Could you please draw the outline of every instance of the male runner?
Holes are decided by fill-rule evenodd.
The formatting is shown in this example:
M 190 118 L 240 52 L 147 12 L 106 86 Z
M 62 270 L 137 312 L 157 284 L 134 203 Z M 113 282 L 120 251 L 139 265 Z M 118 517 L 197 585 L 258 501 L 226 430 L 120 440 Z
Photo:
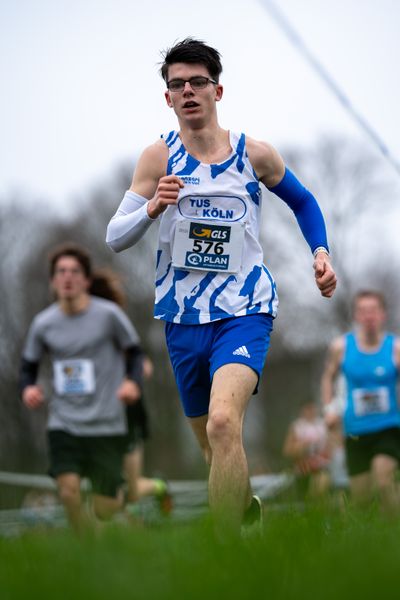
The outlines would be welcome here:
M 106 519 L 122 507 L 121 491 L 123 458 L 126 448 L 127 427 L 125 405 L 137 401 L 141 395 L 142 360 L 138 335 L 124 312 L 115 303 L 89 295 L 92 268 L 90 257 L 84 249 L 76 245 L 67 244 L 55 249 L 50 259 L 50 275 L 56 301 L 36 316 L 30 328 L 23 352 L 20 378 L 23 402 L 29 409 L 35 409 L 45 402 L 44 390 L 37 380 L 40 363 L 45 353 L 49 354 L 53 369 L 53 393 L 49 404 L 48 437 L 51 467 L 50 472 L 56 480 L 60 498 L 65 508 L 70 523 L 78 532 L 89 522 L 80 491 L 81 477 L 89 477 L 92 483 L 94 512 L 99 518 Z
M 278 302 L 274 280 L 263 262 L 263 254 L 258 239 L 261 205 L 260 181 L 286 201 L 294 211 L 313 253 L 316 282 L 323 295 L 330 298 L 337 283 L 330 263 L 324 221 L 316 201 L 285 166 L 278 152 L 270 145 L 221 128 L 218 123 L 216 105 L 223 97 L 223 86 L 218 82 L 222 69 L 219 52 L 201 41 L 189 37 L 165 52 L 161 72 L 166 84 L 165 100 L 177 117 L 180 130 L 168 132 L 144 151 L 138 162 L 131 185 L 108 227 L 107 242 L 114 251 L 120 251 L 133 245 L 143 236 L 150 225 L 160 217 L 159 245 L 157 255 L 155 317 L 166 321 L 167 344 L 183 407 L 210 467 L 209 484 L 209 499 L 211 510 L 222 530 L 239 531 L 241 521 L 249 522 L 254 514 L 261 516 L 256 498 L 252 500 L 247 463 L 242 440 L 242 424 L 249 399 L 256 390 L 264 363 Z M 252 85 L 244 79 L 242 85 Z
M 334 340 L 330 346 L 321 385 L 322 398 L 325 405 L 328 425 L 335 426 L 340 419 L 338 412 L 330 409 L 334 396 L 334 386 L 337 376 L 342 372 L 346 385 L 345 406 L 343 420 L 346 459 L 350 480 L 350 491 L 355 504 L 365 505 L 371 502 L 375 489 L 378 493 L 382 509 L 388 513 L 398 512 L 400 501 L 395 478 L 400 459 L 400 417 L 397 400 L 398 371 L 400 363 L 400 342 L 398 338 L 384 330 L 386 318 L 385 300 L 381 293 L 369 290 L 360 292 L 355 296 L 353 305 L 355 330 Z
M 149 437 L 149 416 L 143 396 L 126 406 L 127 429 L 128 427 L 127 444 L 124 460 L 124 470 L 127 488 L 125 498 L 126 502 L 125 511 L 134 516 L 138 513 L 137 501 L 146 496 L 152 496 L 156 499 L 162 515 L 170 515 L 173 504 L 172 496 L 169 492 L 167 482 L 162 479 L 154 477 L 150 478 L 143 475 L 144 456 L 144 443 Z M 109 269 L 96 269 L 92 274 L 89 292 L 94 295 L 116 303 L 121 308 L 125 310 L 127 303 L 125 292 L 118 274 Z M 154 368 L 150 358 L 143 356 L 142 367 L 143 379 L 147 380 L 152 377 Z

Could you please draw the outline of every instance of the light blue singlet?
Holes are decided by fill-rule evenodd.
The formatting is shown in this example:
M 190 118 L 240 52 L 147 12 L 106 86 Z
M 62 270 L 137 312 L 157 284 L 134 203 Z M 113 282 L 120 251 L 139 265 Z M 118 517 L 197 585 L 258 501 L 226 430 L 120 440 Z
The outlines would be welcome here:
M 348 333 L 345 337 L 345 351 L 342 365 L 342 369 L 346 383 L 346 404 L 344 416 L 344 435 L 360 435 L 400 426 L 400 416 L 396 396 L 397 369 L 394 359 L 394 334 L 386 334 L 380 348 L 375 352 L 369 352 L 361 351 L 358 347 L 355 333 Z

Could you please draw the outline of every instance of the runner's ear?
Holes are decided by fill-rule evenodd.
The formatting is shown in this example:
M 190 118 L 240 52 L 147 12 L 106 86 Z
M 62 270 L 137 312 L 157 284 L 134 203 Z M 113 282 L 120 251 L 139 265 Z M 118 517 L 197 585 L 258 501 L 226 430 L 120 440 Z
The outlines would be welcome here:
M 215 98 L 216 102 L 220 101 L 222 99 L 223 93 L 223 87 L 221 84 L 217 84 L 215 87 L 216 89 L 216 93 Z

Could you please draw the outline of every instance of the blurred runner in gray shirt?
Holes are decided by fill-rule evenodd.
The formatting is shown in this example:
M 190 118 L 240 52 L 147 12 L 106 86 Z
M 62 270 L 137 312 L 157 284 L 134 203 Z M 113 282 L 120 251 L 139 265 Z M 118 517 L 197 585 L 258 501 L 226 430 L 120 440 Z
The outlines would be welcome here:
M 71 523 L 79 531 L 88 520 L 83 508 L 80 490 L 81 477 L 90 477 L 92 485 L 94 513 L 101 518 L 108 518 L 122 506 L 122 495 L 120 491 L 123 455 L 125 450 L 127 429 L 125 404 L 132 404 L 141 397 L 142 359 L 138 335 L 126 315 L 115 303 L 89 295 L 89 289 L 92 271 L 90 257 L 84 249 L 71 243 L 56 249 L 50 259 L 51 284 L 58 300 L 35 317 L 29 330 L 23 353 L 20 379 L 23 402 L 30 410 L 39 407 L 45 400 L 43 389 L 37 382 L 40 363 L 45 352 L 49 355 L 53 369 L 53 391 L 49 404 L 48 435 L 51 467 L 49 472 L 56 478 L 59 494 Z

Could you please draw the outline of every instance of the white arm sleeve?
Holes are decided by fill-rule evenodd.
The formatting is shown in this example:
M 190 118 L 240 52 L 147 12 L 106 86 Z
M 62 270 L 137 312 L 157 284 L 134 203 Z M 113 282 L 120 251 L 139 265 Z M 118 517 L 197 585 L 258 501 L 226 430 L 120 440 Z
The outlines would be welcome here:
M 107 228 L 106 241 L 107 245 L 115 252 L 119 252 L 135 244 L 145 233 L 149 227 L 157 219 L 151 219 L 147 212 L 147 206 L 148 200 L 142 196 L 131 191 L 127 191 L 117 211 L 110 221 Z

